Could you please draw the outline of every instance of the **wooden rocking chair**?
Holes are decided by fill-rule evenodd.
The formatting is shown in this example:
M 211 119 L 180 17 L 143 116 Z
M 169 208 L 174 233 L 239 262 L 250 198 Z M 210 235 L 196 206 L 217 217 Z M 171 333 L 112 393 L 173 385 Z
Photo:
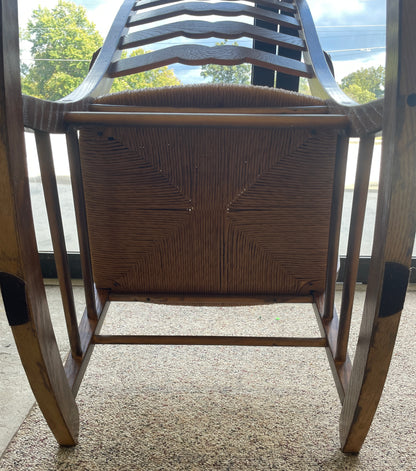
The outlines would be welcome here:
M 24 367 L 41 410 L 60 445 L 77 444 L 78 415 L 75 397 L 95 343 L 244 345 L 325 347 L 343 407 L 340 420 L 341 447 L 344 452 L 358 452 L 367 434 L 381 394 L 391 358 L 408 281 L 415 230 L 416 183 L 415 134 L 416 129 L 415 4 L 412 0 L 388 0 L 388 52 L 385 100 L 358 107 L 337 86 L 320 45 L 306 1 L 253 0 L 253 5 L 236 2 L 207 3 L 170 0 L 125 0 L 102 47 L 81 87 L 57 103 L 20 95 L 17 1 L 1 0 L 0 224 L 0 281 L 6 311 Z M 115 300 L 202 305 L 237 305 L 286 302 L 313 303 L 322 335 L 318 338 L 194 337 L 184 336 L 102 336 L 100 330 L 108 304 Z M 51 324 L 43 286 L 30 206 L 23 136 L 24 126 L 35 131 L 45 196 L 71 349 L 66 365 L 62 365 Z M 214 85 L 184 86 L 107 95 L 113 78 L 177 62 L 194 65 L 253 63 L 253 86 Z M 76 319 L 50 142 L 49 133 L 65 133 L 67 137 L 87 308 L 79 326 Z M 376 226 L 362 325 L 353 367 L 348 357 L 347 348 L 374 137 L 383 126 L 383 152 Z M 348 140 L 353 135 L 361 138 L 340 316 L 333 309 Z M 254 38 L 253 49 L 232 45 L 210 47 L 199 45 L 173 46 L 121 60 L 121 50 L 157 42 L 178 36 L 193 38 Z M 237 21 L 175 21 L 182 13 L 192 16 L 253 17 L 254 25 Z M 314 97 L 296 94 L 299 76 L 309 78 Z M 144 26 L 132 33 L 129 28 L 164 20 L 163 26 Z

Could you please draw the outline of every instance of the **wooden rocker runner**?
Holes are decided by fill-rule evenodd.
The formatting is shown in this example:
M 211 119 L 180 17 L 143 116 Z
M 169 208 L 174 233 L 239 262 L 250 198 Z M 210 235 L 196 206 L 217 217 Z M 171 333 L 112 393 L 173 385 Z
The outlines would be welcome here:
M 249 2 L 228 1 L 215 3 L 150 0 L 124 0 L 109 34 L 81 87 L 57 103 L 20 95 L 17 8 L 15 0 L 0 0 L 1 9 L 0 238 L 0 283 L 6 311 L 24 367 L 40 407 L 57 441 L 63 445 L 76 445 L 79 421 L 75 397 L 95 343 L 297 346 L 325 347 L 342 405 L 340 421 L 341 448 L 345 452 L 358 452 L 367 434 L 385 383 L 407 287 L 415 231 L 416 183 L 415 139 L 416 121 L 416 4 L 411 0 L 388 0 L 386 99 L 358 107 L 337 86 L 319 43 L 306 0 L 260 0 Z M 100 330 L 109 302 L 116 300 L 202 305 L 242 305 L 285 302 L 312 303 L 322 335 L 317 338 L 177 336 L 102 336 Z M 48 311 L 33 226 L 23 139 L 24 126 L 35 131 L 44 190 L 71 349 L 65 365 L 61 363 Z M 131 91 L 107 96 L 113 78 L 179 62 L 186 65 L 252 63 L 252 86 L 202 85 Z M 49 133 L 65 133 L 67 138 L 86 299 L 85 315 L 77 325 L 50 142 Z M 361 330 L 353 366 L 347 352 L 349 332 L 374 137 L 383 128 L 383 152 L 375 235 Z M 352 136 L 361 138 L 340 315 L 333 308 L 348 140 Z M 188 38 L 253 38 L 253 48 L 232 45 L 208 47 L 199 43 L 159 48 L 157 43 L 180 36 Z M 153 52 L 121 60 L 121 50 L 151 44 Z M 297 94 L 299 76 L 309 78 L 314 97 Z M 216 14 L 216 23 L 204 20 Z M 250 21 L 241 23 L 241 14 Z

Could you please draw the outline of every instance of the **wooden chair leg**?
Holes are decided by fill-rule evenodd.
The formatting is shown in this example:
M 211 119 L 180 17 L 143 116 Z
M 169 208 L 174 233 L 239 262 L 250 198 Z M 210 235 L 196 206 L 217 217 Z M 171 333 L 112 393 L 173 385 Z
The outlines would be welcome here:
M 381 396 L 392 356 L 408 281 L 409 272 L 407 267 L 396 263 L 386 263 L 385 268 L 383 286 L 379 308 L 375 310 L 371 298 L 371 293 L 367 298 L 361 330 L 349 385 L 343 405 L 340 421 L 340 435 L 342 452 L 351 453 L 358 453 L 366 437 Z
M 25 283 L 15 276 L 1 272 L 0 277 L 3 298 L 7 316 L 13 333 L 19 354 L 33 392 L 40 408 L 48 424 L 59 444 L 66 446 L 76 445 L 77 441 L 79 424 L 79 418 L 74 396 L 69 386 L 54 335 L 46 303 L 42 307 L 42 312 L 39 311 L 39 293 L 36 301 L 32 303 L 31 298 L 27 294 Z
M 414 27 L 416 16 L 416 3 L 412 0 L 388 0 L 387 5 L 387 23 L 398 27 L 387 29 L 387 54 L 383 128 L 383 146 L 379 188 L 379 195 L 373 248 L 363 320 L 350 382 L 342 409 L 340 427 L 342 448 L 344 452 L 358 452 L 366 435 L 381 395 L 392 354 L 407 286 L 416 226 L 416 195 L 415 191 L 416 171 L 416 143 L 414 138 L 416 125 L 416 99 L 415 90 L 416 70 L 415 51 L 416 31 Z
M 63 445 L 73 445 L 77 442 L 78 426 L 78 412 L 74 397 L 66 377 L 50 319 L 39 261 L 30 202 L 26 157 L 24 145 L 22 101 L 19 76 L 19 54 L 17 2 L 0 0 L 0 198 L 0 283 L 6 313 L 16 341 L 17 347 L 34 394 L 45 417 L 58 442 Z

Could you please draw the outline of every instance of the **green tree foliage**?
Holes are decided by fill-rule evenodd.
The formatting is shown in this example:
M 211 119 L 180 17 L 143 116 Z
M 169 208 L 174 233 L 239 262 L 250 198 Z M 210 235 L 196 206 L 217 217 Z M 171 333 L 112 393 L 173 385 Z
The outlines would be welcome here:
M 309 84 L 308 79 L 304 78 L 305 77 L 300 77 L 299 84 L 299 93 L 301 93 L 305 95 L 311 95 L 310 87 Z
M 23 34 L 23 39 L 32 42 L 31 53 L 35 63 L 23 71 L 22 84 L 23 93 L 45 99 L 56 100 L 68 94 L 76 88 L 87 74 L 92 55 L 102 44 L 102 38 L 96 30 L 95 25 L 87 19 L 85 8 L 68 1 L 60 0 L 58 4 L 52 9 L 40 7 L 34 11 Z
M 94 24 L 87 19 L 85 8 L 65 0 L 60 0 L 56 7 L 49 9 L 40 7 L 34 11 L 23 34 L 23 39 L 32 42 L 31 52 L 35 62 L 30 66 L 22 65 L 22 89 L 25 94 L 51 100 L 57 100 L 67 95 L 77 87 L 87 75 L 90 61 L 94 52 L 101 46 L 103 41 Z M 169 85 L 175 85 L 181 83 L 167 66 L 163 68 L 116 79 L 112 91 Z M 136 55 L 145 53 L 142 49 L 138 49 L 130 55 Z
M 365 103 L 380 98 L 384 95 L 384 82 L 385 70 L 383 66 L 377 67 L 363 68 L 348 75 L 341 80 L 341 89 L 349 96 L 359 103 Z
M 242 64 L 231 66 L 225 66 L 213 64 L 209 64 L 201 67 L 200 75 L 205 78 L 211 78 L 210 83 L 222 83 L 245 84 L 250 84 L 251 72 L 251 64 Z M 216 43 L 217 46 L 226 45 L 228 41 L 225 41 Z M 233 45 L 238 46 L 238 42 L 234 42 Z

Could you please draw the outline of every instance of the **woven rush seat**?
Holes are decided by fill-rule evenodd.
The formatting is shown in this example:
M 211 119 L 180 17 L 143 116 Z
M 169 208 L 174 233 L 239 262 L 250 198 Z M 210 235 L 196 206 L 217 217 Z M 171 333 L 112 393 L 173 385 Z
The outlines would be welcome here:
M 230 294 L 309 295 L 313 292 L 320 294 L 324 292 L 337 134 L 336 130 L 306 128 L 298 129 L 276 128 L 200 127 L 99 127 L 82 128 L 80 135 L 81 164 L 94 277 L 97 287 L 117 292 L 149 292 L 199 294 Z M 322 100 L 291 92 L 263 87 L 209 85 L 133 91 L 106 96 L 96 100 L 96 104 L 110 105 L 194 108 L 249 108 L 311 106 L 325 106 Z

